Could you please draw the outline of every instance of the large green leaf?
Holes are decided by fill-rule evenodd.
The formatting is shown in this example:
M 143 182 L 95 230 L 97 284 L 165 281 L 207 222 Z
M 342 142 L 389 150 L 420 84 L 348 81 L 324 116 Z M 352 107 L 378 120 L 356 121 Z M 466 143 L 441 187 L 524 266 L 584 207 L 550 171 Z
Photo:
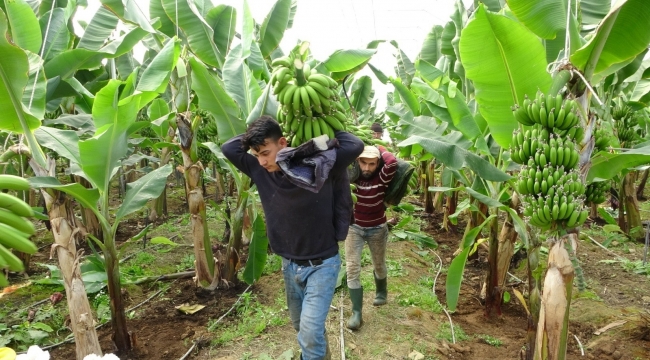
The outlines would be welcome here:
M 262 94 L 257 100 L 257 102 L 252 110 L 248 116 L 246 120 L 247 125 L 251 123 L 263 115 L 267 115 L 271 116 L 275 118 L 277 116 L 277 112 L 279 104 L 275 96 L 271 94 L 272 87 L 269 85 L 267 85 Z
M 460 40 L 460 51 L 467 77 L 474 82 L 476 98 L 481 113 L 489 125 L 491 134 L 501 147 L 507 147 L 518 124 L 512 114 L 511 108 L 514 104 L 522 102 L 525 94 L 532 96 L 539 90 L 546 92 L 551 84 L 551 77 L 546 71 L 545 51 L 538 38 L 524 28 L 521 24 L 506 17 L 489 12 L 480 4 L 475 15 L 464 30 Z
M 168 164 L 148 173 L 134 182 L 127 184 L 127 188 L 124 200 L 115 215 L 115 223 L 119 223 L 120 219 L 134 212 L 139 210 L 150 200 L 158 197 L 162 192 L 166 185 L 167 177 L 172 173 L 172 165 Z
M 420 105 L 418 99 L 416 95 L 410 91 L 410 89 L 403 84 L 400 79 L 388 78 L 395 88 L 401 99 L 408 107 L 411 111 L 416 116 L 420 115 Z
M 580 0 L 580 11 L 582 19 L 583 24 L 595 25 L 599 23 L 608 13 L 610 9 L 612 4 L 612 0 Z
M 215 67 L 222 68 L 224 56 L 217 47 L 213 39 L 214 35 L 214 31 L 201 15 L 192 0 L 163 0 L 162 3 L 167 16 L 177 25 L 182 29 L 186 36 L 189 46 L 197 57 L 207 64 Z
M 85 29 L 84 33 L 77 46 L 79 48 L 84 48 L 90 50 L 99 50 L 115 29 L 119 21 L 117 16 L 105 7 L 100 7 L 93 17 L 88 25 Z
M 149 10 L 150 18 L 153 20 L 157 18 L 160 20 L 161 24 L 159 31 L 168 36 L 169 37 L 173 37 L 176 33 L 176 26 L 169 17 L 165 11 L 163 7 L 162 0 L 149 0 Z
M 440 25 L 434 25 L 433 27 L 425 39 L 420 52 L 419 56 L 419 60 L 428 62 L 434 65 L 442 55 L 441 51 L 442 39 L 443 27 Z
M 68 49 L 68 45 L 70 40 L 70 33 L 67 27 L 67 23 L 64 10 L 60 8 L 55 8 L 50 16 L 49 12 L 40 18 L 40 23 L 42 35 L 44 40 L 42 52 L 42 58 L 48 61 Z M 45 36 L 47 29 L 47 37 Z
M 190 58 L 190 64 L 192 71 L 192 88 L 196 93 L 199 99 L 199 106 L 208 111 L 214 116 L 217 125 L 219 141 L 224 142 L 233 137 L 246 131 L 246 122 L 239 117 L 240 110 L 234 100 L 230 98 L 215 77 L 208 71 L 204 65 L 194 58 Z
M 222 4 L 211 9 L 206 16 L 206 20 L 213 30 L 214 33 L 213 40 L 220 54 L 219 55 L 222 61 L 225 61 L 225 57 L 230 47 L 230 45 L 235 35 L 236 19 L 236 10 L 234 7 Z
M 5 7 L 11 30 L 13 42 L 18 46 L 34 53 L 39 53 L 42 44 L 41 31 L 38 19 L 30 6 L 23 0 L 12 0 L 10 1 L 5 1 Z
M 242 57 L 242 49 L 241 45 L 237 45 L 233 50 L 228 53 L 223 70 L 223 77 L 225 88 L 232 99 L 236 102 L 243 113 L 243 117 L 247 118 L 257 101 L 262 92 L 258 83 L 254 76 Z
M 149 64 L 142 74 L 136 88 L 137 91 L 146 92 L 155 92 L 159 93 L 164 92 L 170 77 L 171 72 L 176 65 L 180 52 L 180 40 L 173 38 L 168 40 L 163 48 Z
M 2 114 L 0 117 L 0 130 L 5 130 L 13 132 L 22 133 L 28 129 L 23 129 L 21 122 L 26 125 L 29 129 L 35 129 L 40 126 L 40 121 L 28 112 L 26 112 L 21 101 L 23 94 L 23 90 L 28 83 L 29 63 L 28 58 L 25 52 L 20 48 L 8 42 L 7 25 L 7 20 L 4 13 L 0 8 L 0 109 L 2 109 Z
M 355 49 L 351 50 L 337 50 L 326 59 L 323 63 L 328 70 L 333 73 L 342 73 L 354 70 L 357 71 L 367 63 L 377 51 L 376 49 Z M 339 77 L 341 80 L 343 77 Z
M 96 215 L 101 216 L 97 210 L 99 197 L 99 192 L 96 188 L 88 189 L 78 183 L 74 183 L 65 185 L 61 184 L 55 177 L 32 177 L 28 179 L 32 188 L 50 188 L 61 191 L 71 196 L 76 200 L 84 207 L 93 211 Z
M 411 83 L 412 80 L 415 73 L 415 66 L 405 53 L 399 46 L 397 42 L 393 40 L 394 41 L 389 42 L 397 49 L 397 53 L 395 56 L 397 60 L 396 72 L 404 85 L 408 87 Z
M 38 128 L 34 133 L 39 144 L 56 152 L 57 155 L 64 157 L 75 163 L 79 164 L 81 162 L 80 157 L 78 144 L 79 142 L 79 137 L 75 131 L 71 130 L 63 130 L 46 126 Z
M 447 109 L 452 119 L 454 127 L 470 140 L 474 140 L 482 134 L 466 102 L 466 99 L 460 91 L 456 91 L 454 97 L 450 96 L 448 91 L 441 91 L 440 94 L 443 95 Z
M 608 180 L 613 178 L 624 170 L 646 164 L 650 164 L 650 146 L 646 146 L 639 148 L 630 150 L 617 154 L 613 154 L 605 152 L 601 152 L 595 155 L 591 160 L 592 164 L 587 177 L 587 183 L 597 178 L 604 180 Z
M 241 39 L 241 45 L 242 49 L 241 58 L 245 59 L 250 56 L 250 50 L 253 39 L 255 28 L 255 22 L 252 16 L 247 0 L 244 0 L 243 3 L 242 26 L 242 30 L 240 31 Z
M 647 48 L 650 41 L 650 26 L 646 26 L 650 21 L 650 3 L 645 0 L 628 0 L 618 2 L 598 27 L 594 36 L 580 49 L 575 52 L 570 58 L 573 65 L 584 71 L 586 77 L 589 81 L 592 75 L 602 72 L 614 65 L 633 58 Z
M 138 110 L 135 100 L 119 107 L 119 87 L 124 83 L 117 80 L 112 80 L 97 93 L 93 107 L 93 119 L 97 128 L 96 134 L 91 138 L 79 142 L 80 165 L 87 179 L 103 194 L 108 194 L 110 180 L 118 167 L 121 159 L 126 156 L 128 148 L 128 129 L 135 122 Z
M 28 111 L 38 119 L 42 119 L 45 113 L 47 89 L 47 81 L 43 67 L 43 60 L 36 54 L 26 50 L 29 62 L 29 77 L 28 82 L 24 90 L 22 98 L 22 102 Z
M 374 95 L 374 91 L 372 88 L 372 81 L 369 76 L 362 76 L 354 82 L 351 91 L 350 100 L 354 109 L 360 113 L 364 113 L 370 107 L 372 99 Z
M 399 125 L 402 128 L 401 133 L 406 137 L 416 135 L 423 137 L 434 139 L 442 140 L 444 133 L 447 129 L 446 123 L 438 124 L 433 117 L 425 116 L 420 116 L 416 117 L 410 116 L 404 116 L 400 118 Z
M 387 84 L 388 80 L 388 76 L 387 76 L 380 70 L 374 66 L 372 64 L 368 63 L 369 68 L 370 68 L 377 78 L 382 84 Z
M 262 24 L 259 35 L 260 49 L 262 51 L 262 55 L 266 58 L 277 48 L 281 41 L 287 27 L 292 4 L 292 0 L 277 0 Z
M 149 22 L 148 15 L 142 10 L 142 1 L 139 1 L 139 5 L 137 0 L 100 0 L 102 4 L 124 21 L 137 25 L 144 30 L 150 33 L 155 33 L 156 31 Z
M 558 33 L 566 28 L 566 20 L 567 4 L 566 0 L 539 0 L 535 1 L 521 0 L 508 0 L 508 6 L 516 16 L 527 28 L 540 37 L 546 39 L 554 39 Z
M 266 264 L 268 244 L 268 239 L 266 235 L 266 227 L 262 216 L 257 215 L 253 223 L 253 233 L 248 253 L 248 259 L 243 274 L 243 278 L 246 283 L 252 284 L 260 278 Z
M 399 143 L 398 146 L 401 147 L 418 144 L 428 152 L 434 155 L 434 157 L 451 169 L 458 170 L 466 166 L 483 179 L 489 181 L 503 182 L 509 180 L 510 176 L 497 168 L 488 161 L 452 143 L 434 139 L 427 138 L 415 135 Z
M 120 56 L 132 50 L 135 45 L 148 33 L 140 28 L 134 28 L 119 38 L 112 41 L 97 51 L 93 51 L 79 48 L 64 51 L 45 64 L 45 71 L 48 78 L 59 76 L 63 79 L 70 77 L 79 69 L 90 69 L 99 67 L 106 58 L 112 58 Z
M 462 242 L 462 250 L 452 261 L 447 272 L 446 285 L 446 300 L 448 309 L 453 312 L 457 307 L 464 270 L 468 255 L 476 238 L 482 229 L 494 216 L 494 214 L 485 220 L 482 224 L 468 231 L 465 235 Z

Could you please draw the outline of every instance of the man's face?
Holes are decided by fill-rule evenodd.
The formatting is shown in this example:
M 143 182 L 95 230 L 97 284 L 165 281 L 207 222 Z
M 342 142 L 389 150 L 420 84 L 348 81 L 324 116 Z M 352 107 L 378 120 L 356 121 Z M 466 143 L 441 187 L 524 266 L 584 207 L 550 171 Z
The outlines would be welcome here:
M 362 177 L 366 179 L 368 179 L 372 177 L 377 169 L 379 161 L 379 159 L 375 158 L 359 158 L 358 161 L 360 168 Z
M 258 160 L 260 165 L 265 168 L 269 172 L 274 172 L 279 170 L 276 160 L 276 156 L 279 151 L 287 146 L 287 141 L 285 137 L 282 137 L 276 141 L 269 138 L 266 139 L 264 144 L 260 146 L 256 149 L 251 148 L 251 152 Z
M 381 139 L 383 135 L 382 132 L 375 132 L 373 131 L 372 133 L 372 137 L 375 139 Z

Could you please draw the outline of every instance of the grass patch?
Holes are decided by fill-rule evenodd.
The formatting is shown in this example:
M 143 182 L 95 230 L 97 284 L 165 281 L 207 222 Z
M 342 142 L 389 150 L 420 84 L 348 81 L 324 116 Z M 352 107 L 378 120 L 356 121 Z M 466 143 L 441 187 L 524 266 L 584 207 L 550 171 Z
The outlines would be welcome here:
M 282 312 L 282 304 L 277 301 L 273 307 L 265 306 L 261 304 L 257 301 L 255 296 L 250 293 L 246 293 L 242 295 L 241 301 L 236 309 L 237 317 L 240 321 L 236 324 L 232 324 L 216 323 L 216 319 L 210 319 L 207 326 L 209 332 L 215 332 L 219 329 L 219 335 L 212 340 L 212 345 L 216 346 L 228 343 L 236 339 L 239 341 L 243 340 L 246 343 L 261 334 L 269 327 L 283 326 L 289 322 L 287 314 Z
M 450 343 L 453 343 L 451 328 L 449 323 L 445 322 L 440 326 L 438 331 L 435 336 L 436 339 L 442 340 L 446 340 Z M 469 339 L 469 337 L 463 330 L 459 325 L 455 324 L 454 327 L 454 333 L 456 341 L 464 341 Z
M 430 276 L 420 277 L 417 284 L 408 284 L 400 286 L 399 293 L 396 298 L 397 303 L 402 306 L 417 306 L 424 310 L 431 311 L 435 313 L 442 313 L 442 307 L 436 296 L 434 296 L 432 290 L 433 280 Z
M 479 335 L 476 337 L 482 340 L 487 344 L 495 347 L 498 348 L 502 345 L 502 341 L 499 339 L 493 336 L 485 334 L 481 334 L 483 335 Z

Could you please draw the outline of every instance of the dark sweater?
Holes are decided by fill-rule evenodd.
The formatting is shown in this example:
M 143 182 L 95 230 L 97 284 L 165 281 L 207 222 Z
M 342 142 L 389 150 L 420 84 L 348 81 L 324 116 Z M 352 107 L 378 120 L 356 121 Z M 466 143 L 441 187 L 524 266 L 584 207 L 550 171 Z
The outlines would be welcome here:
M 341 222 L 340 217 L 334 215 L 334 209 L 338 207 L 334 194 L 340 194 L 342 189 L 335 188 L 331 179 L 343 176 L 348 165 L 354 161 L 363 150 L 364 145 L 356 136 L 340 131 L 335 134 L 340 146 L 337 150 L 336 162 L 330 173 L 329 177 L 317 194 L 299 187 L 289 182 L 282 171 L 269 172 L 261 166 L 256 158 L 242 149 L 240 135 L 222 145 L 222 152 L 237 168 L 250 177 L 257 186 L 266 218 L 267 234 L 271 248 L 277 254 L 286 258 L 300 260 L 326 258 L 334 255 L 338 252 L 337 235 L 335 221 Z M 349 193 L 349 183 L 338 181 L 339 187 L 343 184 Z

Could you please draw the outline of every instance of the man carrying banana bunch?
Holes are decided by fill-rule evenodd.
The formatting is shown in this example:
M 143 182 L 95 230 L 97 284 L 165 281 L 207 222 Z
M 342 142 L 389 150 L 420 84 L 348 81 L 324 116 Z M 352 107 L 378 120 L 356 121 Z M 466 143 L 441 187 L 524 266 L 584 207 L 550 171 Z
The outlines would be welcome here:
M 293 326 L 298 332 L 298 341 L 302 350 L 301 358 L 307 360 L 329 359 L 330 355 L 325 332 L 325 323 L 334 293 L 341 263 L 338 250 L 338 241 L 346 238 L 340 229 L 348 229 L 352 204 L 346 167 L 363 151 L 363 142 L 347 132 L 337 131 L 333 140 L 324 135 L 314 139 L 304 145 L 320 151 L 335 151 L 335 160 L 327 178 L 317 190 L 311 190 L 297 185 L 289 172 L 284 170 L 282 158 L 287 151 L 303 152 L 304 146 L 293 149 L 289 148 L 278 122 L 268 116 L 262 116 L 250 125 L 245 134 L 236 137 L 223 144 L 222 152 L 236 167 L 251 178 L 257 187 L 266 218 L 267 234 L 271 250 L 282 257 L 282 265 L 288 307 Z M 340 215 L 341 203 L 347 204 L 344 218 Z
M 374 269 L 374 275 L 376 287 L 376 295 L 372 305 L 377 306 L 387 304 L 387 270 L 385 258 L 386 245 L 389 233 L 386 220 L 384 199 L 386 191 L 397 170 L 397 158 L 382 146 L 365 146 L 364 150 L 357 159 L 360 171 L 360 177 L 354 182 L 357 188 L 353 191 L 358 199 L 354 207 L 354 223 L 350 227 L 345 243 L 347 282 L 352 305 L 352 314 L 347 324 L 348 328 L 355 330 L 361 328 L 362 321 L 363 289 L 360 282 L 361 256 L 364 244 L 368 243 Z

